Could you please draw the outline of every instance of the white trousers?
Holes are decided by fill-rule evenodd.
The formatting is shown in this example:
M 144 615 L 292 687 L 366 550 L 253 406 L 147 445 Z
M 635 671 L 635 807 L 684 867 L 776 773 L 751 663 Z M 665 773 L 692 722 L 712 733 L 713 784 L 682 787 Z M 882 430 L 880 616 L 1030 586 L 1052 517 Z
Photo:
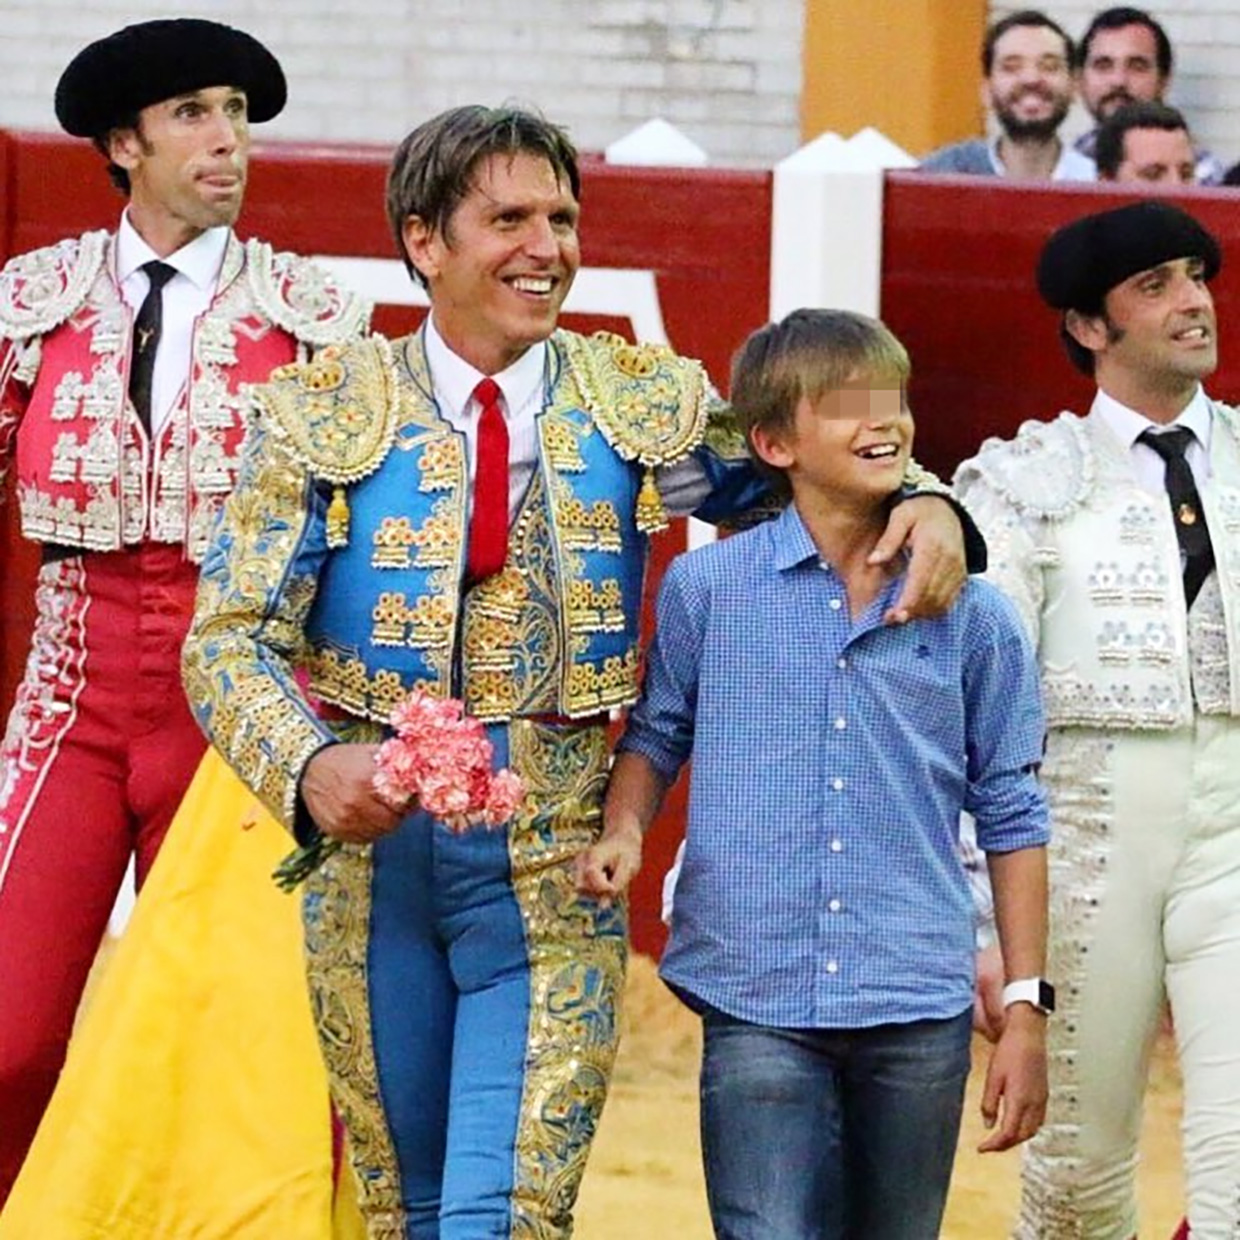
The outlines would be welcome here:
M 1133 1177 L 1150 1054 L 1165 996 L 1170 999 L 1184 1084 L 1183 1139 L 1193 1240 L 1240 1238 L 1240 720 L 1199 715 L 1193 728 L 1171 733 L 1068 730 L 1051 734 L 1043 774 L 1052 805 L 1050 977 L 1057 983 L 1060 1005 L 1049 1026 L 1051 1097 L 1047 1125 L 1024 1151 L 1021 1213 L 1015 1235 L 1022 1240 L 1128 1240 L 1138 1232 Z

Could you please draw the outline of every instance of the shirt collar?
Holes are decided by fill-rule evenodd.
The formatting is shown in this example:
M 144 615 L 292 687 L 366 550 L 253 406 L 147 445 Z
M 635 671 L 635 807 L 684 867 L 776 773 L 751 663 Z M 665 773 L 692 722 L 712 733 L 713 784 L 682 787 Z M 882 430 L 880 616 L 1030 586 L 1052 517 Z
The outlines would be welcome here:
M 1200 383 L 1189 403 L 1171 424 L 1157 423 L 1120 402 L 1101 389 L 1096 393 L 1091 412 L 1096 413 L 1127 450 L 1131 449 L 1144 431 L 1151 429 L 1159 431 L 1181 426 L 1188 428 L 1202 447 L 1208 451 L 1210 446 L 1211 424 L 1211 413 L 1209 401 Z
M 775 567 L 781 572 L 798 566 L 809 559 L 820 560 L 820 555 L 793 502 L 789 502 L 780 515 L 768 525 L 772 542 Z
M 1055 181 L 1064 180 L 1093 179 L 1097 176 L 1092 160 L 1059 138 L 1060 152 L 1050 178 Z M 992 170 L 999 176 L 1007 176 L 1007 170 L 999 155 L 999 144 L 1003 134 L 998 134 L 990 141 L 987 148 Z
M 436 328 L 432 312 L 425 321 L 425 350 L 436 398 L 451 416 L 460 417 L 466 412 L 475 387 L 485 375 L 450 348 Z M 533 398 L 544 382 L 548 344 L 543 341 L 532 346 L 507 368 L 491 376 L 500 388 L 509 415 L 525 407 Z
M 223 263 L 230 229 L 223 225 L 208 229 L 170 255 L 161 259 L 132 226 L 127 209 L 122 215 L 117 235 L 116 256 L 116 272 L 118 283 L 122 284 L 148 261 L 159 260 L 172 267 L 203 291 L 211 291 L 215 286 Z

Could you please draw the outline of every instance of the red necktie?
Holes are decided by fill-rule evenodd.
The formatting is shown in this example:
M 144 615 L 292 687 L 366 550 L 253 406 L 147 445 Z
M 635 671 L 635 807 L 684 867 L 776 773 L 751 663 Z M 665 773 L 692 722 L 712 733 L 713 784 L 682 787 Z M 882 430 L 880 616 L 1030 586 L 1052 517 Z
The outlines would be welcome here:
M 501 392 L 495 381 L 487 376 L 477 384 L 472 395 L 481 407 L 477 445 L 477 457 L 469 535 L 467 575 L 476 583 L 500 570 L 506 561 L 508 542 L 508 429 L 500 406 Z

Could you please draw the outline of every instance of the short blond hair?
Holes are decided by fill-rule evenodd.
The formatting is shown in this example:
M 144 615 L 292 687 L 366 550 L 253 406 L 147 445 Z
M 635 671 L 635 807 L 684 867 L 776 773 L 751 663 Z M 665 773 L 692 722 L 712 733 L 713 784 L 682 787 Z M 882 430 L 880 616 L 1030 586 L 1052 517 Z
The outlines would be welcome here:
M 789 490 L 785 473 L 767 464 L 753 451 L 752 432 L 756 428 L 785 433 L 793 428 L 797 408 L 803 398 L 815 402 L 828 392 L 846 386 L 858 376 L 906 388 L 912 367 L 905 347 L 881 321 L 850 311 L 804 308 L 753 332 L 734 355 L 731 376 L 730 401 L 756 466 L 783 495 Z

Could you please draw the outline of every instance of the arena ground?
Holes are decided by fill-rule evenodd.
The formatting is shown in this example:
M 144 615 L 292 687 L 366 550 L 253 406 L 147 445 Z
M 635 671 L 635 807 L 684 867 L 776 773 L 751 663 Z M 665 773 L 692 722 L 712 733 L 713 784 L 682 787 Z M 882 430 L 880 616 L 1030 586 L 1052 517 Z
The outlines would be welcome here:
M 625 1018 L 626 1031 L 610 1099 L 583 1186 L 577 1214 L 577 1235 L 584 1240 L 630 1240 L 635 1234 L 680 1240 L 711 1240 L 700 1169 L 696 1082 L 700 1040 L 697 1020 L 660 984 L 650 959 L 636 956 L 631 963 Z M 988 1048 L 979 1040 L 976 1044 L 964 1126 L 943 1235 L 946 1240 L 1000 1240 L 1009 1234 L 1017 1202 L 1018 1154 L 980 1156 L 974 1151 L 983 1131 L 976 1107 Z M 1146 1112 L 1139 1188 L 1142 1211 L 1142 1237 L 1167 1240 L 1180 1219 L 1183 1193 L 1178 1147 L 1180 1091 L 1169 1043 L 1163 1042 L 1155 1058 Z

